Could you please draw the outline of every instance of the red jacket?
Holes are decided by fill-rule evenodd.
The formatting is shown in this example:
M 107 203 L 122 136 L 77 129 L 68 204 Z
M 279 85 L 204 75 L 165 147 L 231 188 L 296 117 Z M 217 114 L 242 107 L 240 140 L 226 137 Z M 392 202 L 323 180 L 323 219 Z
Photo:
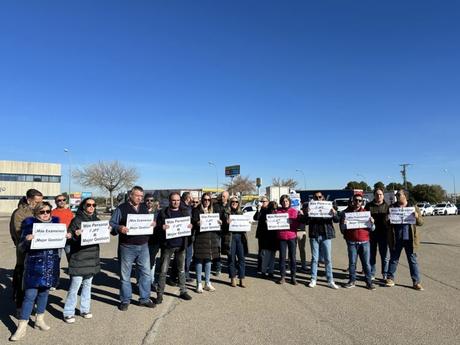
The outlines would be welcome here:
M 297 235 L 296 235 L 299 224 L 298 219 L 297 221 L 298 216 L 298 212 L 297 210 L 293 208 L 285 209 L 280 208 L 275 211 L 275 213 L 288 213 L 288 216 L 291 222 L 290 223 L 290 229 L 282 230 L 277 231 L 278 239 L 281 240 L 288 240 L 295 239 Z
M 354 212 L 366 212 L 366 210 L 362 207 L 358 210 L 354 210 L 350 208 L 347 208 L 347 209 L 343 211 L 342 216 L 340 223 L 341 230 L 344 235 L 345 240 L 355 242 L 364 242 L 369 241 L 370 237 L 370 233 L 371 229 L 367 228 L 350 229 L 346 229 L 346 227 L 344 223 L 345 219 L 345 213 Z

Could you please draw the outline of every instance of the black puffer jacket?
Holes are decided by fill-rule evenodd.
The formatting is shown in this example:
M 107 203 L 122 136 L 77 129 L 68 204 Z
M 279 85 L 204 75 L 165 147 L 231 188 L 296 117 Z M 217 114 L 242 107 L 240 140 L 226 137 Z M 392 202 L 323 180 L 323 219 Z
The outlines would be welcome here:
M 200 214 L 204 214 L 204 211 L 201 206 L 200 206 L 192 210 L 192 221 L 193 229 L 195 237 L 194 248 L 194 257 L 201 260 L 206 259 L 214 259 L 220 257 L 220 231 L 200 232 L 200 227 L 199 223 L 200 219 Z
M 84 211 L 79 209 L 76 214 L 69 227 L 69 230 L 72 234 L 70 255 L 69 264 L 69 275 L 74 276 L 91 276 L 97 274 L 100 270 L 100 252 L 99 245 L 97 244 L 85 246 L 81 246 L 81 236 L 75 236 L 75 231 L 81 228 L 81 222 L 98 221 L 99 219 L 96 214 L 90 215 L 86 214 Z

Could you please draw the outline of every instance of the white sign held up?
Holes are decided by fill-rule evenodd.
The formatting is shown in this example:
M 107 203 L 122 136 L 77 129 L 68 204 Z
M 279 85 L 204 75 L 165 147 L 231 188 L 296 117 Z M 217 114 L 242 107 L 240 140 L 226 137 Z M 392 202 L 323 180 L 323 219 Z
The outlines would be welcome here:
M 414 224 L 416 223 L 415 212 L 415 207 L 403 207 L 395 208 L 397 207 L 393 207 L 389 208 L 389 215 L 390 223 L 393 224 Z
M 185 216 L 187 217 L 170 218 L 165 220 L 166 225 L 169 225 L 169 228 L 166 229 L 166 239 L 172 239 L 174 238 L 190 236 L 191 234 L 191 229 L 188 227 L 190 223 L 190 216 Z
M 290 229 L 289 219 L 288 217 L 288 213 L 280 213 L 278 214 L 267 214 L 267 224 L 268 230 L 285 230 Z
M 64 248 L 66 243 L 66 233 L 67 235 L 66 225 L 62 223 L 34 223 L 33 226 L 32 233 L 34 237 L 31 243 L 31 249 L 51 249 Z
M 128 229 L 127 235 L 153 235 L 153 226 L 152 224 L 154 220 L 154 214 L 128 214 L 127 219 L 127 224 L 126 226 Z
M 109 220 L 105 221 L 99 221 L 81 222 L 81 246 L 93 245 L 94 244 L 109 243 L 110 239 Z
M 347 229 L 372 228 L 372 224 L 370 220 L 371 216 L 370 212 L 368 211 L 364 211 L 366 212 L 351 212 L 345 213 L 345 221 Z
M 211 214 L 200 214 L 200 232 L 219 231 L 221 230 L 221 226 L 219 223 L 220 217 L 218 213 L 213 213 Z
M 310 201 L 309 204 L 309 209 L 308 216 L 312 218 L 331 218 L 332 216 L 331 212 L 333 207 L 332 202 L 330 201 Z
M 229 227 L 229 231 L 234 232 L 249 232 L 251 229 L 251 225 L 249 217 L 245 215 L 230 215 L 230 219 L 231 221 Z

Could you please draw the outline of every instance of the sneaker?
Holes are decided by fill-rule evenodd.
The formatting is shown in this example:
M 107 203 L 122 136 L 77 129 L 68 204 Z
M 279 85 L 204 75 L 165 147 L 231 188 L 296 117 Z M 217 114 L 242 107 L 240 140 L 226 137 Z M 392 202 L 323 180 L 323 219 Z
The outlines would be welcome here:
M 281 285 L 285 283 L 285 278 L 283 277 L 279 279 L 276 283 Z
M 199 283 L 196 288 L 196 293 L 201 293 L 199 294 L 203 293 L 203 288 L 201 283 Z
M 216 271 L 213 275 L 217 277 L 219 277 L 221 275 L 221 271 Z
M 64 319 L 65 322 L 70 324 L 75 322 L 75 316 L 71 315 L 73 316 L 65 316 Z
M 353 288 L 355 287 L 355 283 L 354 281 L 350 281 L 342 286 L 345 288 Z
M 313 279 L 313 281 L 312 279 L 308 285 L 308 287 L 313 288 L 316 286 L 316 280 Z
M 51 291 L 55 291 L 56 289 L 56 287 L 50 287 L 49 291 L 50 290 Z
M 93 317 L 92 313 L 88 312 L 89 313 L 83 313 L 79 314 L 82 315 L 80 316 L 86 319 L 91 319 Z
M 420 283 L 415 283 L 413 286 L 414 289 L 418 291 L 423 291 L 424 289 Z
M 395 286 L 395 282 L 391 279 L 387 278 L 385 281 L 385 286 L 387 287 L 391 287 Z
M 328 283 L 328 287 L 332 289 L 339 289 L 339 287 L 340 286 L 336 285 L 337 284 L 333 281 Z
M 204 290 L 211 292 L 214 292 L 216 290 L 212 285 L 211 283 L 207 284 L 206 284 L 204 288 Z
M 371 282 L 371 283 L 366 284 L 366 288 L 369 290 L 373 291 L 377 289 L 376 288 L 375 284 Z
M 118 307 L 119 310 L 122 311 L 127 311 L 129 306 L 129 303 L 120 303 Z
M 148 299 L 147 301 L 143 302 L 140 303 L 140 306 L 143 306 L 149 308 L 154 308 L 156 306 L 154 302 L 152 300 Z
M 371 281 L 375 281 L 376 280 L 375 276 L 371 276 Z
M 155 303 L 157 304 L 157 305 L 162 303 L 163 301 L 163 295 L 162 293 L 158 293 L 157 296 Z
M 179 295 L 179 299 L 180 298 L 187 301 L 192 299 L 192 297 L 186 292 L 182 293 Z

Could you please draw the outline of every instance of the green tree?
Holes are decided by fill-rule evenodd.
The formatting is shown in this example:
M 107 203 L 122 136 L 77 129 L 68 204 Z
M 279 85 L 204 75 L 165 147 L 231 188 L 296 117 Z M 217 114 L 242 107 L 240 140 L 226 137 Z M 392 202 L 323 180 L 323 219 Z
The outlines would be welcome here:
M 370 186 L 364 181 L 359 181 L 361 182 L 355 181 L 349 181 L 346 186 L 345 189 L 361 189 L 366 192 L 368 192 L 372 191 Z
M 430 203 L 436 203 L 440 202 L 445 199 L 446 191 L 439 185 L 418 184 L 413 187 L 410 192 L 415 201 L 419 202 L 426 201 Z

